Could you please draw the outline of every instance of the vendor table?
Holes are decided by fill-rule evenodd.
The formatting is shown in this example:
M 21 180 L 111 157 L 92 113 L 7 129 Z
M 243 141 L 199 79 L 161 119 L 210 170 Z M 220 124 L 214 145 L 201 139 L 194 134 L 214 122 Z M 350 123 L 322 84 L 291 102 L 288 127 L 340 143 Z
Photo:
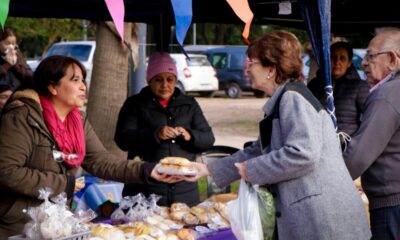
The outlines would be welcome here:
M 224 229 L 216 232 L 200 238 L 199 240 L 236 240 L 236 239 L 231 230 L 232 229 Z

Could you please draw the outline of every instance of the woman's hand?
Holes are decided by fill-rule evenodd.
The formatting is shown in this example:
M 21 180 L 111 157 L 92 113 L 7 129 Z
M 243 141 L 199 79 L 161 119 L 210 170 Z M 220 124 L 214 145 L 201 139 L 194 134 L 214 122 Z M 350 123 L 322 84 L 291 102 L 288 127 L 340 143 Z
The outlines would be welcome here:
M 246 162 L 241 162 L 243 163 L 237 163 L 233 164 L 236 165 L 234 166 L 238 168 L 239 175 L 247 182 L 248 182 L 248 178 L 246 174 Z
M 194 182 L 198 180 L 203 177 L 208 176 L 212 175 L 211 174 L 206 164 L 194 162 L 191 162 L 191 166 L 196 170 L 197 174 L 194 176 L 184 176 L 184 180 L 187 181 Z
M 151 173 L 151 177 L 157 180 L 157 181 L 169 183 L 175 183 L 184 180 L 184 177 L 179 175 L 171 175 L 163 173 L 159 173 L 157 169 L 158 165 L 156 165 L 153 169 Z
M 74 194 L 78 192 L 84 188 L 85 186 L 85 181 L 84 177 L 80 177 L 76 179 L 75 182 Z
M 191 137 L 190 133 L 184 128 L 182 127 L 177 127 L 175 128 L 179 135 L 181 135 L 184 140 L 186 141 L 190 141 Z
M 175 138 L 180 135 L 179 134 L 179 133 L 175 128 L 168 126 L 163 126 L 160 130 L 158 135 L 161 140 L 166 140 Z

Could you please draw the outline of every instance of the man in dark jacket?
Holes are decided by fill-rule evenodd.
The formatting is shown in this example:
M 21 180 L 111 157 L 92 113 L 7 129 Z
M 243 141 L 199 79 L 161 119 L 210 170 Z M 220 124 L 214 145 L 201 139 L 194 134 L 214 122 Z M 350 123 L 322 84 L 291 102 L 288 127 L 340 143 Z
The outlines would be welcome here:
M 177 78 L 176 66 L 169 54 L 156 52 L 150 57 L 147 72 L 147 79 L 149 86 L 145 87 L 139 94 L 129 97 L 125 102 L 120 112 L 116 129 L 114 140 L 121 149 L 129 152 L 130 157 L 138 156 L 145 161 L 157 164 L 161 158 L 171 156 L 184 157 L 194 162 L 197 154 L 212 146 L 215 140 L 212 130 L 204 116 L 200 107 L 196 100 L 192 97 L 184 95 L 176 86 Z M 146 197 L 153 193 L 163 196 L 158 203 L 161 205 L 168 206 L 175 202 L 182 202 L 192 206 L 199 202 L 199 195 L 197 183 L 183 182 L 170 184 L 153 181 L 149 184 L 129 184 L 124 186 L 123 195 L 132 196 L 142 192 Z

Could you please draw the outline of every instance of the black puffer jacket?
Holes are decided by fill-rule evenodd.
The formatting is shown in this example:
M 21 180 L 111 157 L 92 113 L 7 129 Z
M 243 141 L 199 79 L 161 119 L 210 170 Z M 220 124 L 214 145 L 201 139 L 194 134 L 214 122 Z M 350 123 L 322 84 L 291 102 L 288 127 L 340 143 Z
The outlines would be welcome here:
M 360 124 L 360 116 L 363 106 L 368 95 L 370 86 L 367 82 L 362 80 L 352 72 L 351 72 L 339 79 L 332 79 L 333 83 L 333 92 L 336 117 L 337 117 L 338 131 L 343 131 L 351 136 L 358 128 Z M 318 72 L 316 77 L 308 84 L 308 87 L 315 96 L 322 104 L 327 109 L 327 103 L 325 89 L 326 83 L 322 75 Z
M 196 154 L 201 152 L 212 146 L 215 140 L 212 130 L 205 118 L 200 107 L 194 98 L 183 94 L 176 88 L 174 93 L 169 102 L 167 107 L 162 107 L 155 98 L 149 87 L 145 87 L 139 94 L 129 97 L 125 102 L 119 114 L 119 116 L 114 140 L 121 149 L 125 151 L 129 151 L 130 156 L 140 156 L 144 161 L 156 163 L 161 159 L 168 156 L 175 156 L 184 157 L 190 160 L 195 160 Z M 175 202 L 183 202 L 193 206 L 199 202 L 199 196 L 197 183 L 181 182 L 174 184 L 167 184 L 154 181 L 150 184 L 143 185 L 133 184 L 126 185 L 122 195 L 135 195 L 140 192 L 144 193 L 147 196 L 153 192 L 164 197 L 157 203 L 163 205 L 169 205 Z M 188 143 L 182 139 L 168 140 L 163 141 L 158 138 L 158 134 L 161 127 L 166 125 L 171 126 L 181 126 L 188 130 L 192 137 Z

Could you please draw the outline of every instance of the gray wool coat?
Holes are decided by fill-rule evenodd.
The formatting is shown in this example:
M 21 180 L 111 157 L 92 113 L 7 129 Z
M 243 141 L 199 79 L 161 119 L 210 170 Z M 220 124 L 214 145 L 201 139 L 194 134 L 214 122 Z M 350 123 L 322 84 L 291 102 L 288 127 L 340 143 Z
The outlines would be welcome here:
M 251 146 L 228 157 L 210 162 L 208 167 L 217 185 L 225 186 L 241 177 L 233 163 L 246 161 L 246 172 L 250 182 L 254 184 L 267 184 L 271 186 L 271 191 L 275 197 L 278 234 L 279 240 L 313 240 L 336 239 L 346 240 L 369 239 L 371 235 L 363 203 L 344 163 L 336 134 L 330 117 L 327 113 L 301 82 L 295 84 L 301 91 L 286 88 L 285 86 L 294 83 L 287 83 L 280 86 L 265 105 L 264 110 L 266 116 L 271 116 L 276 105 L 279 104 L 278 117 L 273 117 L 271 129 L 260 126 L 265 131 L 260 133 L 260 137 Z M 271 135 L 270 142 L 267 146 L 262 136 L 269 131 Z

